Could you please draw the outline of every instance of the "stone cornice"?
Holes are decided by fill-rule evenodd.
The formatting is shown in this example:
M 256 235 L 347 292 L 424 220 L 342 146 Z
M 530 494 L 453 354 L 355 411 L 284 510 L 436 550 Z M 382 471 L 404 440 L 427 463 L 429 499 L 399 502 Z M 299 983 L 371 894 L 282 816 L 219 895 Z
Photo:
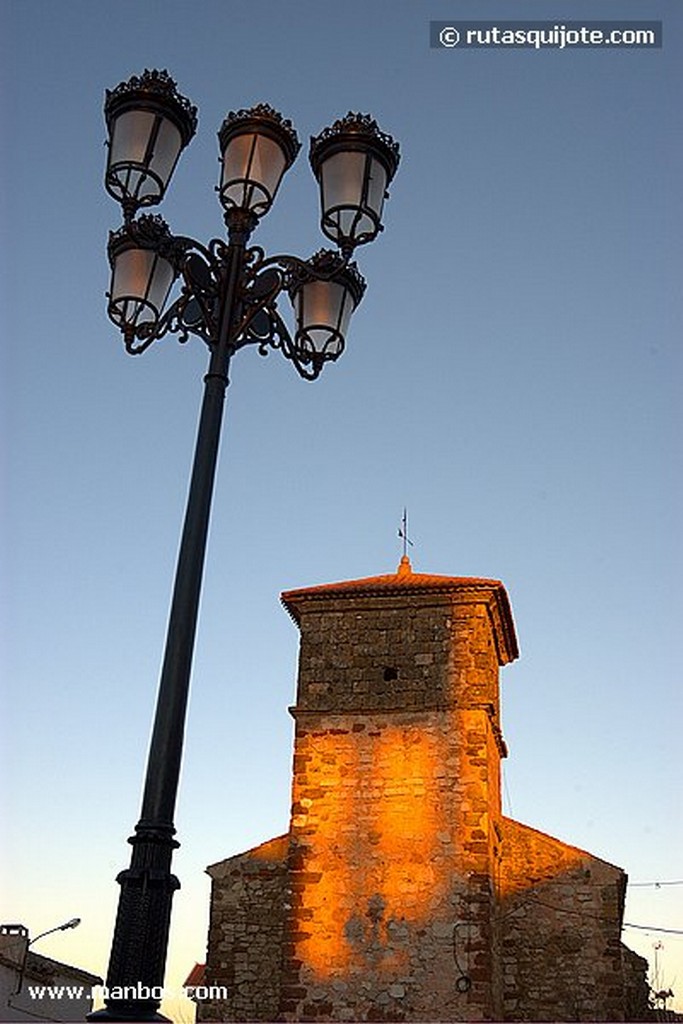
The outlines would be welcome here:
M 401 602 L 410 597 L 440 597 L 449 603 L 464 604 L 486 604 L 494 635 L 499 663 L 503 665 L 518 658 L 519 653 L 511 607 L 504 585 L 498 580 L 484 578 L 452 577 L 441 575 L 413 573 L 408 560 L 403 559 L 396 573 L 344 581 L 285 591 L 281 595 L 282 604 L 299 627 L 303 613 L 308 611 L 327 610 L 330 602 L 338 602 L 398 598 Z

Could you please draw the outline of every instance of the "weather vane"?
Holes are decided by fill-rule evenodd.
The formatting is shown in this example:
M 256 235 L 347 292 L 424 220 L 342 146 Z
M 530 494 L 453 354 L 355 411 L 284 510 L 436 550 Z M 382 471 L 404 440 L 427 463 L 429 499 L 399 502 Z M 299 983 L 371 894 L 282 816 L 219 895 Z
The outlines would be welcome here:
M 409 539 L 408 532 L 408 523 L 407 510 L 404 506 L 403 514 L 401 522 L 401 526 L 398 530 L 398 534 L 399 538 L 402 538 L 403 544 L 403 557 L 407 558 L 407 550 L 408 546 L 413 546 L 413 542 Z

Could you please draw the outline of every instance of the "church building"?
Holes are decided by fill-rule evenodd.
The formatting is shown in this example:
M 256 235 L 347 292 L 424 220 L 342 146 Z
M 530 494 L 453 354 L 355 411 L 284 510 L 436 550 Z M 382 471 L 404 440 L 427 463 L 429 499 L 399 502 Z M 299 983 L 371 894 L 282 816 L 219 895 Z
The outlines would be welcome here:
M 502 815 L 500 759 L 507 756 L 500 715 L 499 670 L 519 655 L 507 591 L 499 581 L 414 573 L 405 555 L 395 573 L 288 591 L 281 598 L 301 633 L 295 724 L 291 819 L 288 833 L 211 866 L 212 892 L 205 984 L 227 987 L 227 1001 L 198 1004 L 199 1021 L 605 1021 L 644 1020 L 647 1011 L 646 962 L 620 943 L 627 875 L 621 868 Z

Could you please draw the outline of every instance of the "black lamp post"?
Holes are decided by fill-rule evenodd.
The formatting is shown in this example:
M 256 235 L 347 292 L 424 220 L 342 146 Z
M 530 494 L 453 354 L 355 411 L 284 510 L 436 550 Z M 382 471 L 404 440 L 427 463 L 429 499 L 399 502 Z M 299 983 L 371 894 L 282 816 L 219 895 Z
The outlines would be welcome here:
M 172 897 L 180 882 L 171 872 L 172 851 L 178 846 L 173 821 L 181 760 L 186 709 L 211 501 L 230 358 L 241 346 L 256 344 L 261 354 L 278 347 L 305 379 L 316 379 L 326 363 L 342 354 L 350 316 L 362 298 L 366 283 L 350 259 L 356 246 L 372 240 L 381 229 L 382 204 L 399 161 L 399 146 L 366 115 L 350 114 L 311 140 L 310 161 L 321 188 L 323 231 L 342 251 L 322 250 L 307 261 L 286 254 L 267 258 L 261 247 L 246 248 L 250 235 L 273 202 L 284 174 L 301 148 L 292 124 L 266 104 L 228 114 L 219 133 L 222 166 L 219 191 L 228 240 L 214 239 L 206 245 L 186 237 L 173 235 L 160 216 L 137 212 L 162 200 L 180 154 L 196 132 L 196 111 L 165 71 L 146 71 L 106 94 L 105 113 L 109 136 L 105 189 L 123 206 L 124 225 L 110 236 L 108 250 L 112 273 L 107 313 L 123 334 L 127 351 L 135 355 L 170 331 L 184 341 L 195 334 L 209 346 L 210 356 L 177 568 L 140 817 L 134 832 L 130 867 L 119 874 L 120 898 L 107 978 L 106 1008 L 90 1015 L 89 1020 L 166 1020 L 158 1011 L 164 977 Z M 295 327 L 291 333 L 276 306 L 284 290 L 293 304 Z M 173 285 L 181 281 L 179 296 L 167 306 Z

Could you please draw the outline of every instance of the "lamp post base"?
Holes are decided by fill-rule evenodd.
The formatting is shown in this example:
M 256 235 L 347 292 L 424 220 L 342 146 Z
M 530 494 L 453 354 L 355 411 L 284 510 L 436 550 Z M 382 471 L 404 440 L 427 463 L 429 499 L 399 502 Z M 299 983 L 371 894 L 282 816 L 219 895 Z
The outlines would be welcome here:
M 105 992 L 105 1007 L 88 1015 L 88 1021 L 168 1021 L 158 1010 L 163 997 L 163 983 L 173 894 L 181 885 L 170 869 L 172 851 L 179 846 L 168 828 L 165 833 L 139 823 L 136 834 L 129 841 L 133 847 L 131 866 L 118 874 L 117 880 L 121 887 L 117 916 Z

